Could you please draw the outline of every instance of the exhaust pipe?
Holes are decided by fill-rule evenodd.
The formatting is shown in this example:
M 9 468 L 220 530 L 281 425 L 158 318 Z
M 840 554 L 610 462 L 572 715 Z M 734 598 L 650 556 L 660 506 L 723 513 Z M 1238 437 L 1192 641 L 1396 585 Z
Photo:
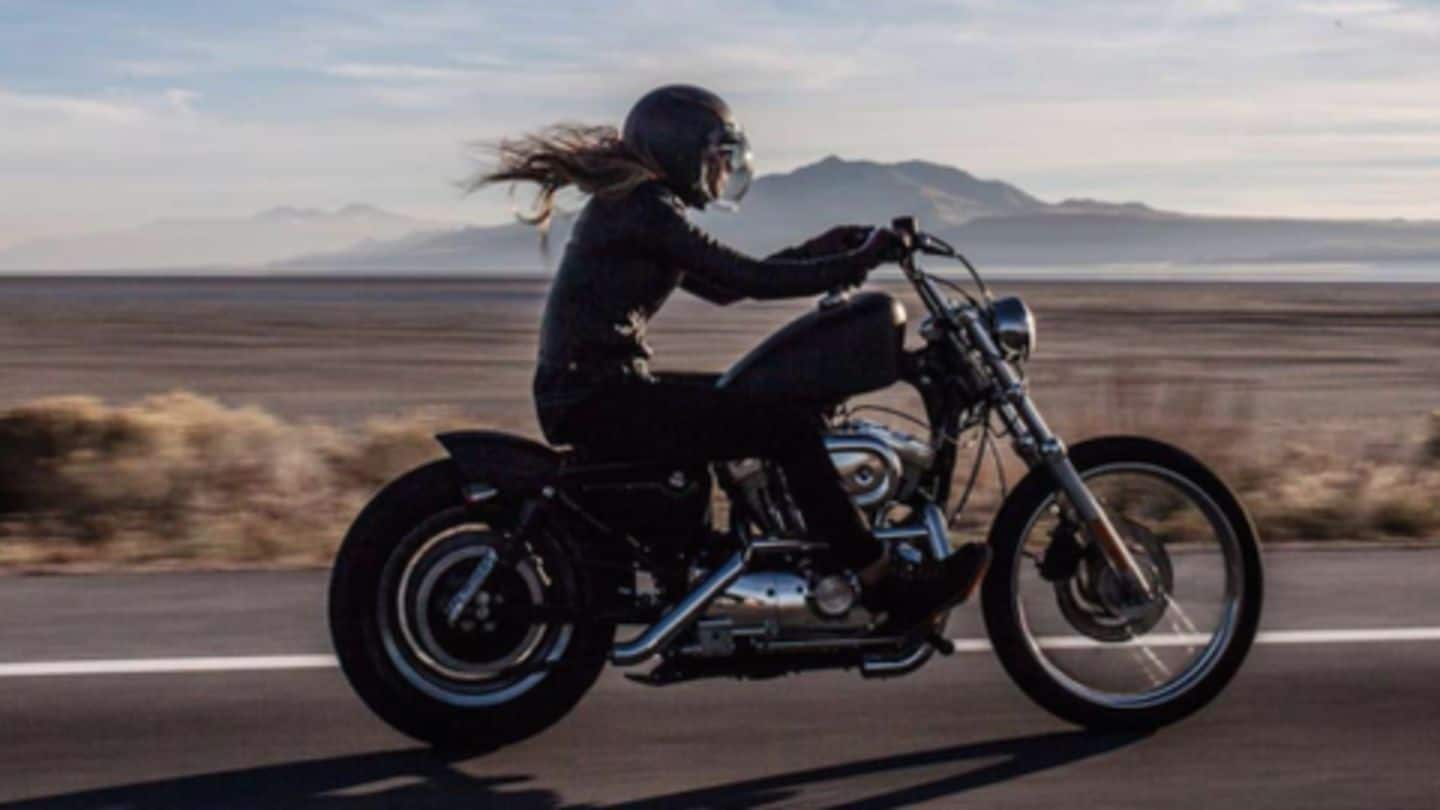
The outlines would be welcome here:
M 618 666 L 628 666 L 640 663 L 661 651 L 696 621 L 713 600 L 733 584 L 746 571 L 748 551 L 737 552 L 713 572 L 671 611 L 631 641 L 614 645 L 610 654 L 611 661 Z M 932 504 L 924 509 L 922 525 L 882 529 L 876 532 L 876 536 L 889 542 L 904 539 L 914 539 L 926 543 L 933 558 L 942 559 L 951 553 L 943 512 Z M 921 649 L 898 660 L 881 659 L 867 662 L 864 667 L 871 676 L 906 673 L 922 664 L 932 650 L 926 643 Z M 792 545 L 782 541 L 769 544 L 762 541 L 751 550 L 764 552 L 787 549 Z
M 746 568 L 747 562 L 745 552 L 737 552 L 713 572 L 672 610 L 632 641 L 614 645 L 610 655 L 611 661 L 618 666 L 627 666 L 637 664 L 651 657 L 664 648 L 695 621 L 711 602 L 736 581 Z
M 899 530 L 892 530 L 891 540 L 914 539 L 926 542 L 930 553 L 936 560 L 943 560 L 952 553 L 944 512 L 934 504 L 927 504 L 922 511 L 922 526 L 912 526 Z M 865 657 L 860 666 L 861 675 L 866 678 L 891 678 L 911 673 L 927 663 L 936 650 L 935 643 L 923 640 L 912 649 L 897 657 Z

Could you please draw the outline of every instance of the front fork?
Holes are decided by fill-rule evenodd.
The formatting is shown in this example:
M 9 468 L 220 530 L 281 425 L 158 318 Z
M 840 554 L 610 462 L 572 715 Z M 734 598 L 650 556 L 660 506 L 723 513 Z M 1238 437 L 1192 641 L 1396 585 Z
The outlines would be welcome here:
M 1027 394 L 1025 385 L 997 347 L 977 310 L 967 307 L 958 314 L 972 344 L 984 360 L 996 383 L 995 408 L 1006 428 L 1014 439 L 1016 452 L 1032 467 L 1042 465 L 1049 471 L 1059 490 L 1063 492 L 1091 541 L 1098 546 L 1110 567 L 1147 599 L 1155 598 L 1157 586 L 1137 560 L 1098 501 L 1083 480 L 1069 458 L 1063 442 L 1053 434 Z

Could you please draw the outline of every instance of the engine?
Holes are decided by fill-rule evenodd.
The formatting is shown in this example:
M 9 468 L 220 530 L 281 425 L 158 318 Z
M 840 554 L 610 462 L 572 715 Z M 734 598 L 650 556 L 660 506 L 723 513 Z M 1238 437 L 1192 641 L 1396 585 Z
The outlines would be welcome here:
M 922 475 L 929 470 L 934 460 L 934 450 L 926 441 L 875 422 L 856 420 L 843 425 L 826 436 L 826 445 L 843 484 L 856 505 L 865 511 L 873 511 L 895 500 L 912 494 Z
M 909 496 L 934 462 L 934 450 L 926 441 L 872 421 L 852 420 L 836 427 L 826 434 L 825 442 L 843 485 L 857 507 L 875 519 L 889 503 Z M 785 489 L 777 471 L 772 465 L 749 459 L 728 464 L 725 471 L 732 485 L 754 514 L 771 524 L 763 528 L 777 535 L 798 536 L 803 534 L 803 521 L 784 494 Z
M 753 571 L 742 576 L 716 600 L 696 626 L 693 640 L 681 652 L 695 657 L 723 657 L 732 654 L 738 644 L 771 653 L 808 650 L 819 644 L 862 633 L 874 618 L 859 606 L 859 585 L 849 573 L 810 571 L 803 552 L 797 552 L 774 569 Z M 927 442 L 874 422 L 858 420 L 842 424 L 826 434 L 825 441 L 842 483 L 855 505 L 875 519 L 882 515 L 887 505 L 911 495 L 934 461 L 934 452 Z M 785 493 L 784 483 L 776 466 L 753 459 L 728 464 L 723 471 L 735 496 L 742 498 L 761 522 L 760 530 L 777 538 L 797 538 L 803 535 L 803 520 Z M 948 543 L 942 523 L 881 530 L 893 542 L 909 542 L 927 549 Z

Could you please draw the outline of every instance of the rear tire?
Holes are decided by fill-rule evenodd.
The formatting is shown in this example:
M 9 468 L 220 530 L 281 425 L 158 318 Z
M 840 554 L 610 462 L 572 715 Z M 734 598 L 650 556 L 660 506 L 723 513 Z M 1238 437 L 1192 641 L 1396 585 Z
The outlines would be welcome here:
M 594 683 L 607 661 L 615 631 L 614 624 L 583 622 L 567 625 L 534 625 L 522 634 L 547 667 L 526 672 L 509 686 L 503 681 L 491 691 L 459 681 L 448 691 L 444 674 L 429 672 L 423 663 L 431 657 L 413 653 L 397 638 L 414 639 L 397 631 L 407 600 L 405 585 L 412 566 L 448 531 L 458 538 L 452 558 L 465 556 L 468 539 L 485 537 L 477 526 L 485 524 L 498 531 L 510 527 L 517 505 L 497 499 L 480 514 L 463 503 L 459 470 L 449 459 L 425 464 L 390 483 L 367 505 L 349 530 L 337 556 L 330 583 L 329 614 L 333 644 L 345 676 L 368 707 L 397 731 L 435 746 L 468 751 L 487 751 L 531 736 L 549 727 L 569 712 Z M 542 576 L 529 575 L 530 589 L 542 588 L 546 600 L 575 605 L 594 604 L 594 593 L 564 540 L 542 531 L 534 544 L 543 548 Z M 540 641 L 529 642 L 535 627 L 542 628 Z
M 1089 440 L 1071 449 L 1070 457 L 1081 477 L 1098 468 L 1134 464 L 1157 469 L 1189 481 L 1215 505 L 1233 534 L 1241 575 L 1236 612 L 1226 644 L 1194 683 L 1173 697 L 1157 704 L 1127 707 L 1101 703 L 1076 693 L 1048 671 L 1022 619 L 1017 586 L 1017 569 L 1025 560 L 1020 547 L 1039 513 L 1056 493 L 1049 472 L 1039 468 L 1022 480 L 1003 505 L 991 528 L 989 540 L 995 556 L 983 588 L 983 613 L 990 639 L 1005 669 L 1020 688 L 1039 705 L 1063 719 L 1097 731 L 1143 731 L 1173 723 L 1203 708 L 1222 691 L 1239 669 L 1255 639 L 1261 612 L 1263 585 L 1257 533 L 1250 517 L 1229 487 L 1198 460 L 1178 448 L 1151 439 L 1123 436 Z

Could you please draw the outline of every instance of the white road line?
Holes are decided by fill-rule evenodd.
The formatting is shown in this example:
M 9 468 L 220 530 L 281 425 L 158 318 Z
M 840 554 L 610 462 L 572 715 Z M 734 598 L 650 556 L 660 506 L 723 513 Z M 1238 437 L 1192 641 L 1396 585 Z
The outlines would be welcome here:
M 195 657 L 17 662 L 0 664 L 0 678 L 93 675 L 168 674 L 320 669 L 334 668 L 338 664 L 332 655 L 302 655 Z M 1440 642 L 1440 627 L 1290 630 L 1261 632 L 1255 642 L 1260 645 L 1313 645 L 1420 642 Z M 1050 649 L 1083 649 L 1140 645 L 1153 648 L 1194 646 L 1205 643 L 1208 637 L 1202 634 L 1151 634 L 1139 642 L 1129 642 L 1125 645 L 1106 644 L 1081 636 L 1054 636 L 1041 638 L 1041 646 Z M 976 653 L 991 651 L 989 640 L 976 638 L 952 638 L 958 652 Z
M 132 659 L 57 661 L 0 663 L 0 677 L 26 677 L 80 675 L 155 674 L 250 671 L 332 668 L 337 665 L 336 659 L 329 655 L 281 655 L 275 656 L 181 657 Z
M 1273 644 L 1319 644 L 1380 642 L 1431 641 L 1440 640 L 1440 628 L 1431 627 L 1342 630 L 1275 631 L 1259 633 L 1258 643 Z

